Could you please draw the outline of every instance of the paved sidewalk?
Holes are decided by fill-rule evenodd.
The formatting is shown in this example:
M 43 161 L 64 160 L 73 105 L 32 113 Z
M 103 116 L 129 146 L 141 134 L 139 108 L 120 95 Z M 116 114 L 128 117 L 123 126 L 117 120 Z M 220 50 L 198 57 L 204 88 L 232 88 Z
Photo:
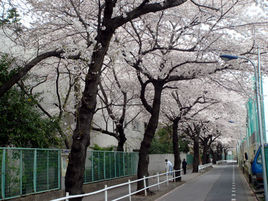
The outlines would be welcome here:
M 169 181 L 169 184 L 165 183 L 161 184 L 159 189 L 158 191 L 157 186 L 155 187 L 150 188 L 150 190 L 154 193 L 151 195 L 145 196 L 133 195 L 131 198 L 132 201 L 151 201 L 155 200 L 168 192 L 174 189 L 178 186 L 182 185 L 186 182 L 201 175 L 203 173 L 190 173 L 193 171 L 189 170 L 188 169 L 188 174 L 184 175 L 182 175 L 182 181 L 180 182 L 173 182 Z M 125 186 L 113 189 L 108 191 L 108 199 L 109 201 L 124 195 L 128 194 L 129 188 L 128 190 L 128 185 L 125 185 Z M 84 198 L 83 201 L 104 201 L 104 192 L 98 194 L 87 197 Z M 136 190 L 136 183 L 135 183 L 131 185 L 132 192 Z M 128 197 L 126 198 L 121 199 L 121 201 L 128 201 L 130 200 Z M 151 179 L 149 182 L 151 186 L 152 183 L 156 183 L 156 178 L 153 182 Z M 163 181 L 165 176 L 161 179 L 160 177 L 160 181 Z

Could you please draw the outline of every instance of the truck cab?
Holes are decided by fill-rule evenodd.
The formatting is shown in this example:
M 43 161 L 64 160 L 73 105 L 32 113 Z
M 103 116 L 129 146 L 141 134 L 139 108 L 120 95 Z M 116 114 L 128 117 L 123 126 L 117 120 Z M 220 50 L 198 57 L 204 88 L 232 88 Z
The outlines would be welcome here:
M 253 183 L 257 185 L 258 184 L 263 183 L 263 171 L 261 155 L 261 146 L 260 146 L 257 151 L 252 161 L 251 162 L 251 170 Z M 265 144 L 265 148 L 268 148 L 268 144 Z

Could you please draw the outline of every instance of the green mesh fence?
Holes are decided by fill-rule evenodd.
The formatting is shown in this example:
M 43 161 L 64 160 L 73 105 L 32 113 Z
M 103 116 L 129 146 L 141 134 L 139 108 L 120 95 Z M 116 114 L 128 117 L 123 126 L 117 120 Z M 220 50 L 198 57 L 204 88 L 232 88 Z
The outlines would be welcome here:
M 136 173 L 138 161 L 138 153 L 133 152 L 129 153 L 125 152 L 120 152 L 98 151 L 88 151 L 86 160 L 84 178 L 84 183 L 88 183 L 103 180 L 126 176 L 135 175 Z
M 193 161 L 193 155 L 191 154 L 187 154 L 186 156 L 186 160 L 188 165 L 192 165 Z
M 258 117 L 257 107 L 255 99 L 252 99 L 250 97 L 247 103 L 247 141 L 249 138 L 254 132 L 256 136 L 256 143 L 260 144 L 259 134 Z M 262 124 L 262 128 L 265 134 L 265 132 L 266 128 L 265 123 L 264 100 L 263 97 L 263 85 L 262 78 L 261 76 L 260 83 L 260 92 L 259 90 L 261 100 L 260 101 L 261 120 Z M 264 142 L 266 142 L 266 136 L 264 133 Z M 254 87 L 255 89 L 255 86 Z
M 54 189 L 60 189 L 60 150 L 50 149 L 39 149 L 17 148 L 0 148 L 0 153 L 1 175 L 0 179 L 1 183 L 0 188 L 0 200 L 5 199 L 11 198 L 23 195 L 46 191 Z
M 8 199 L 24 195 L 60 189 L 61 185 L 61 150 L 53 149 L 41 149 L 19 148 L 0 148 L 0 163 L 1 167 L 0 182 L 0 200 Z M 121 177 L 135 175 L 137 170 L 138 158 L 138 153 L 132 152 L 131 153 L 123 152 L 95 151 L 88 151 L 86 160 L 84 178 L 84 183 L 88 183 L 93 182 Z

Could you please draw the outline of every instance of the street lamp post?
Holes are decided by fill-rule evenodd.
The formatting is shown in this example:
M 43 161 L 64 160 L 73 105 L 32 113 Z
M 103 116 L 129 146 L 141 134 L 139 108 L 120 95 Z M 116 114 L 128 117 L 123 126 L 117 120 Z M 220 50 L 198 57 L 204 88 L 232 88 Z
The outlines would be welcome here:
M 263 126 L 262 119 L 261 111 L 260 94 L 260 53 L 258 48 L 258 69 L 256 66 L 253 61 L 246 57 L 231 55 L 220 55 L 221 58 L 226 61 L 237 59 L 242 59 L 246 60 L 250 62 L 254 68 L 255 82 L 255 91 L 257 108 L 258 118 L 259 135 L 260 139 L 261 147 L 262 152 L 261 152 L 263 168 L 263 177 L 264 185 L 265 201 L 268 201 L 267 184 L 267 176 L 266 167 L 264 143 L 263 129 L 262 124 Z

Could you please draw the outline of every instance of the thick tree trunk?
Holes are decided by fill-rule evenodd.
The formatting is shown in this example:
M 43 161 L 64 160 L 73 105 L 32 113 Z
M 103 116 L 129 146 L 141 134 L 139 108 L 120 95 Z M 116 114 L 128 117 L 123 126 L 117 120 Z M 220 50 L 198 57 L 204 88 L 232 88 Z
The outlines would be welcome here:
M 118 126 L 120 127 L 117 127 L 117 132 L 118 130 L 119 136 L 117 150 L 118 151 L 124 151 L 124 145 L 126 141 L 127 140 L 125 136 L 124 129 L 122 126 Z
M 194 148 L 193 146 L 194 150 L 193 165 L 193 173 L 198 172 L 199 158 L 199 135 L 197 135 L 196 137 L 195 135 L 194 142 Z
M 202 162 L 203 165 L 207 163 L 208 163 L 208 146 L 207 145 L 203 145 L 203 149 Z
M 70 193 L 70 195 L 79 194 L 83 193 L 82 188 L 83 184 L 83 180 L 85 165 L 85 161 L 87 149 L 90 143 L 90 127 L 95 110 L 96 102 L 96 98 L 98 86 L 100 78 L 101 70 L 104 58 L 107 52 L 111 38 L 113 34 L 113 31 L 105 31 L 101 32 L 100 36 L 94 50 L 89 67 L 85 82 L 85 88 L 82 97 L 81 105 L 78 111 L 76 126 L 76 128 L 73 134 L 73 142 L 71 148 L 71 152 L 69 155 L 69 161 L 65 178 L 65 191 Z M 79 201 L 83 198 L 77 198 L 75 199 L 70 199 L 73 201 Z
M 178 124 L 179 118 L 178 118 L 173 121 L 173 145 L 174 161 L 174 170 L 179 170 L 181 169 L 181 162 L 179 149 L 178 140 Z M 177 181 L 175 182 L 181 181 L 181 177 L 179 177 L 181 174 L 180 171 L 179 171 L 175 173 L 175 176 L 178 177 L 175 181 Z
M 138 170 L 138 174 L 137 172 L 138 179 L 142 178 L 149 175 L 148 171 L 149 159 L 149 151 L 151 144 L 153 138 L 158 125 L 159 116 L 161 100 L 162 86 L 158 87 L 155 86 L 155 93 L 153 102 L 152 113 L 145 131 L 143 140 L 142 140 L 140 149 L 139 153 Z M 139 181 L 137 185 L 137 190 L 144 188 L 144 184 L 143 181 Z

